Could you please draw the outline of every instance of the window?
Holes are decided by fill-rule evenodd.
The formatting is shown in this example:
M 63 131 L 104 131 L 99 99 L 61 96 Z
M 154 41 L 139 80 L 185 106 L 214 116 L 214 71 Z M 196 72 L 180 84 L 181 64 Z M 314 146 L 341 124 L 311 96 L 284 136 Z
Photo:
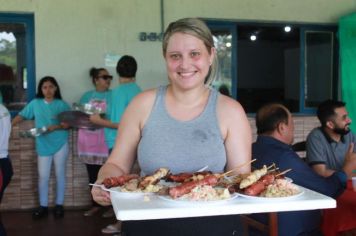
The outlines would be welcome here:
M 214 24 L 214 30 L 212 30 L 215 47 L 217 48 L 217 54 L 219 65 L 219 73 L 220 75 L 218 80 L 213 82 L 213 86 L 219 90 L 224 94 L 229 96 L 236 97 L 236 91 L 235 84 L 232 79 L 236 77 L 236 53 L 233 53 L 233 48 L 235 48 L 236 32 L 234 26 L 226 24 L 220 25 L 218 24 Z
M 34 43 L 34 23 L 32 14 L 14 14 L 0 13 L 0 94 L 0 101 L 10 110 L 12 114 L 19 110 L 35 96 L 35 66 Z
M 303 106 L 307 109 L 315 107 L 325 99 L 333 97 L 334 79 L 333 73 L 334 67 L 334 49 L 333 47 L 334 33 L 329 31 L 314 31 L 306 30 L 304 33 L 304 57 L 305 65 L 304 72 L 305 70 L 304 79 L 304 94 L 303 92 L 304 102 Z
M 218 88 L 223 84 L 229 87 L 232 97 L 237 99 L 248 113 L 254 113 L 262 105 L 269 102 L 283 102 L 293 113 L 312 113 L 320 102 L 326 99 L 337 97 L 338 65 L 338 52 L 335 38 L 336 26 L 301 25 L 276 23 L 263 24 L 255 23 L 211 22 L 207 22 L 213 34 L 220 62 L 220 80 L 213 85 Z

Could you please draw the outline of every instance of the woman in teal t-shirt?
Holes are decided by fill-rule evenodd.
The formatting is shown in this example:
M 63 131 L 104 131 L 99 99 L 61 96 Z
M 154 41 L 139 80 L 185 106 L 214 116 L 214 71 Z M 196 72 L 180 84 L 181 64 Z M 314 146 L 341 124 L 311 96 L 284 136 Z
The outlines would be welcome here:
M 65 191 L 66 167 L 66 162 L 68 155 L 68 125 L 60 122 L 57 117 L 61 112 L 69 110 L 70 106 L 66 102 L 62 100 L 60 89 L 56 80 L 50 76 L 46 76 L 41 79 L 38 86 L 36 97 L 20 111 L 20 113 L 13 119 L 12 124 L 13 126 L 25 119 L 34 119 L 36 128 L 47 127 L 47 132 L 37 137 L 36 138 L 36 149 L 38 156 L 38 172 L 39 176 L 38 183 L 40 207 L 33 212 L 33 217 L 37 219 L 48 215 L 48 189 L 52 162 L 53 160 L 55 166 L 56 182 L 56 205 L 54 211 L 54 216 L 57 218 L 61 218 L 64 214 L 63 207 Z
M 78 144 L 77 142 L 78 157 L 85 163 L 89 179 L 89 183 L 95 183 L 99 170 L 108 158 L 109 152 L 105 141 L 104 128 L 100 128 L 98 129 L 79 129 L 78 132 Z M 91 68 L 89 73 L 95 88 L 96 89 L 85 92 L 80 100 L 80 104 L 90 104 L 99 109 L 105 113 L 106 111 L 111 92 L 109 89 L 111 83 L 112 77 L 105 68 L 95 68 Z M 92 216 L 101 209 L 101 206 L 94 201 L 92 201 L 92 207 L 84 213 L 84 216 Z

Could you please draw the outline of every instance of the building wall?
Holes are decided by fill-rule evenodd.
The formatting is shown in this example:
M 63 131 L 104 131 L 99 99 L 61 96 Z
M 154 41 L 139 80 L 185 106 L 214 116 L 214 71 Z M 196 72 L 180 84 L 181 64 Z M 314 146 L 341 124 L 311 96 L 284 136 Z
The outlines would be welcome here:
M 34 13 L 35 19 L 35 42 L 36 76 L 37 80 L 46 75 L 52 75 L 58 79 L 64 99 L 71 103 L 77 101 L 84 92 L 92 88 L 91 82 L 88 75 L 90 66 L 107 67 L 111 73 L 115 75 L 115 67 L 105 65 L 105 55 L 119 55 L 130 54 L 137 58 L 139 67 L 137 77 L 138 84 L 144 89 L 151 88 L 168 82 L 161 50 L 161 42 L 139 41 L 139 32 L 155 32 L 160 33 L 171 21 L 184 17 L 200 17 L 208 19 L 218 19 L 248 21 L 274 22 L 279 21 L 321 23 L 336 23 L 340 17 L 355 11 L 356 7 L 356 0 L 249 0 L 170 0 L 162 1 L 164 6 L 162 10 L 164 21 L 162 26 L 160 0 L 16 0 L 0 0 L 0 13 Z M 37 159 L 34 147 L 34 140 L 20 138 L 18 134 L 20 130 L 26 130 L 34 126 L 32 121 L 25 121 L 18 126 L 14 127 L 10 142 L 10 153 L 15 173 L 12 181 L 6 191 L 0 209 L 27 209 L 37 206 L 38 202 L 37 193 Z M 65 207 L 81 207 L 90 204 L 90 199 L 87 176 L 84 164 L 79 161 L 75 154 L 75 146 L 76 132 L 71 130 L 70 143 L 71 150 L 67 165 L 67 190 L 65 200 Z M 318 124 L 316 117 L 295 117 L 296 141 L 304 140 L 309 131 Z M 52 173 L 50 191 L 50 205 L 54 205 L 54 188 L 55 180 Z M 254 126 L 253 118 L 250 118 L 252 127 Z M 257 132 L 253 129 L 253 135 Z
M 168 82 L 161 50 L 161 42 L 139 41 L 139 32 L 161 32 L 161 0 L 63 0 L 59 2 L 54 0 L 0 0 L 0 12 L 35 13 L 35 35 L 36 75 L 37 81 L 45 75 L 54 75 L 59 81 L 63 96 L 70 103 L 77 101 L 84 92 L 92 88 L 91 82 L 88 75 L 90 66 L 105 67 L 105 55 L 111 54 L 118 55 L 131 54 L 137 58 L 139 67 L 137 78 L 139 84 L 144 89 L 151 88 Z M 219 19 L 248 21 L 252 20 L 264 22 L 269 21 L 306 22 L 315 23 L 336 23 L 341 16 L 348 14 L 356 10 L 356 0 L 344 0 L 340 1 L 330 0 L 227 0 L 163 0 L 163 6 L 164 29 L 171 21 L 184 17 L 201 17 L 209 19 Z M 112 74 L 116 75 L 114 67 L 107 67 Z

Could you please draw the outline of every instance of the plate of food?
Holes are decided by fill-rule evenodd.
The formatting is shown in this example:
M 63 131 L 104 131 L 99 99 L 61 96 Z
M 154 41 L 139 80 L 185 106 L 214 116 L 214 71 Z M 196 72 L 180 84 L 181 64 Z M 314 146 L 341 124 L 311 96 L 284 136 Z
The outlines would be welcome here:
M 262 201 L 274 201 L 289 200 L 297 198 L 301 196 L 304 192 L 304 191 L 299 188 L 299 187 L 292 183 L 287 179 L 276 179 L 274 182 L 265 187 L 266 188 L 257 195 L 254 194 L 253 188 L 259 188 L 258 185 L 252 185 L 250 191 L 251 192 L 239 192 L 238 195 L 248 199 Z
M 130 197 L 143 196 L 156 193 L 167 186 L 162 185 L 160 181 L 164 177 L 170 172 L 167 168 L 160 168 L 151 175 L 141 177 L 136 174 L 127 174 L 115 177 L 105 178 L 102 185 L 99 185 L 103 190 L 113 192 L 111 193 L 120 194 L 120 196 L 126 196 Z
M 174 198 L 170 195 L 159 195 L 158 197 L 163 200 L 176 204 L 221 204 L 231 200 L 237 197 L 239 195 L 235 193 L 230 194 L 230 193 L 227 188 L 216 188 L 209 185 L 202 185 L 194 188 L 188 193 L 176 198 Z
M 154 192 L 152 191 L 144 191 L 139 189 L 133 190 L 129 190 L 124 187 L 120 186 L 108 188 L 104 186 L 106 185 L 100 184 L 91 184 L 89 185 L 100 187 L 102 190 L 107 191 L 111 193 L 119 195 L 121 197 L 126 197 L 133 198 L 145 196 L 154 194 Z M 132 180 L 131 182 L 133 182 Z
M 226 184 L 231 191 L 235 191 L 238 195 L 248 199 L 268 201 L 277 201 L 293 199 L 298 197 L 304 193 L 298 186 L 292 183 L 293 181 L 291 178 L 285 177 L 285 174 L 292 170 L 290 169 L 280 172 L 276 172 L 277 169 L 273 163 L 272 165 L 268 166 L 264 165 L 261 169 L 256 169 L 250 173 L 240 176 L 235 177 L 231 179 L 225 179 Z
M 291 183 L 294 181 L 292 179 L 288 177 L 284 177 L 284 179 Z
M 133 198 L 142 197 L 155 194 L 155 192 L 143 191 L 139 190 L 135 191 L 128 191 L 120 187 L 114 187 L 109 189 L 111 193 L 119 195 L 121 197 Z
M 116 192 L 118 191 L 113 188 L 107 188 L 102 184 L 94 184 L 90 183 L 89 185 L 91 186 L 98 187 L 105 191 L 112 192 Z
M 179 174 L 173 176 L 169 176 L 169 179 L 178 180 L 175 185 L 169 187 L 167 191 L 164 195 L 159 195 L 158 197 L 163 200 L 173 203 L 178 204 L 212 204 L 223 203 L 237 197 L 236 193 L 231 194 L 227 187 L 221 186 L 218 185 L 221 174 L 213 174 L 210 172 L 199 172 L 199 174 L 194 173 L 192 176 L 187 175 L 187 173 Z M 184 181 L 180 181 L 181 179 L 185 179 Z M 182 178 L 187 176 L 189 178 Z

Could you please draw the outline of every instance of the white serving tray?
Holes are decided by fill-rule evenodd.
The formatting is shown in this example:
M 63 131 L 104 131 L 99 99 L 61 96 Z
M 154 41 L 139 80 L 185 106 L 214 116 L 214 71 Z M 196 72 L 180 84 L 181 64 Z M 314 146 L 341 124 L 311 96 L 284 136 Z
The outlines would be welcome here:
M 249 199 L 239 196 L 229 201 L 225 201 L 219 204 L 207 204 L 201 203 L 193 204 L 189 203 L 189 204 L 176 203 L 171 201 L 166 201 L 156 195 L 143 195 L 139 197 L 135 196 L 132 197 L 119 195 L 120 193 L 111 192 L 111 200 L 117 219 L 122 221 L 133 220 L 165 219 L 172 218 L 198 217 L 203 216 L 228 215 L 271 212 L 294 211 L 332 208 L 336 208 L 336 201 L 332 198 L 302 187 L 298 186 L 304 193 L 299 196 L 300 197 L 285 200 L 277 201 L 275 199 L 272 201 L 265 201 Z

